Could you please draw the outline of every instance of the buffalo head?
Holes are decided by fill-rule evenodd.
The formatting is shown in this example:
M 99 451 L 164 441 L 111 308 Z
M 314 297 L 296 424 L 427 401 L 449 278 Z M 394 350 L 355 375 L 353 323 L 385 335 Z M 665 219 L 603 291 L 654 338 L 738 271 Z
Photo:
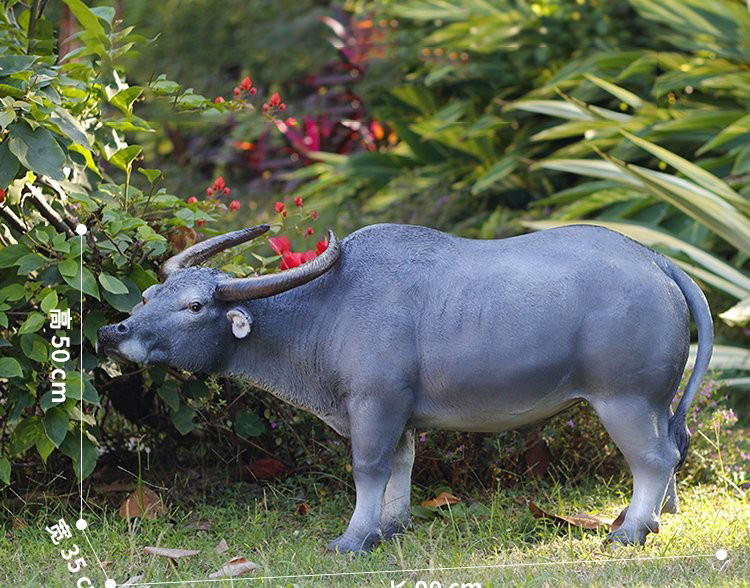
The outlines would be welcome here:
M 167 260 L 161 268 L 162 283 L 151 286 L 143 294 L 143 302 L 134 307 L 130 317 L 119 323 L 99 328 L 96 346 L 113 357 L 144 364 L 164 364 L 191 371 L 210 371 L 219 367 L 230 341 L 248 336 L 252 327 L 252 316 L 243 301 L 272 296 L 305 284 L 329 270 L 337 261 L 341 248 L 333 231 L 329 231 L 329 246 L 320 256 L 298 267 L 276 274 L 234 279 L 219 270 L 196 266 L 220 251 L 253 239 L 269 230 L 269 225 L 260 225 L 208 239 L 189 248 Z

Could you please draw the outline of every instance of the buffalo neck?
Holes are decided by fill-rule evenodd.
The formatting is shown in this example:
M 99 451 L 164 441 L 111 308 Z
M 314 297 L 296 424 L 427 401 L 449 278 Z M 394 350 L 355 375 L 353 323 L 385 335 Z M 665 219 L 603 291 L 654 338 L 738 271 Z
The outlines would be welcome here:
M 337 378 L 324 368 L 331 363 L 324 360 L 330 338 L 331 325 L 326 322 L 325 306 L 321 304 L 312 284 L 263 299 L 247 301 L 241 304 L 253 317 L 252 331 L 244 339 L 234 339 L 234 347 L 221 371 L 244 379 L 256 386 L 291 404 L 320 416 L 339 414 L 335 386 Z

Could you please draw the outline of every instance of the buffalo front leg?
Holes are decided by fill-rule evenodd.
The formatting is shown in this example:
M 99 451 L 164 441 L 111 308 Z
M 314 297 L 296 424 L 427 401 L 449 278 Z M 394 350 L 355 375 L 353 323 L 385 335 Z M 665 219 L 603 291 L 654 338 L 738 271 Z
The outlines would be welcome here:
M 392 470 L 385 492 L 381 517 L 381 531 L 384 539 L 388 539 L 409 528 L 410 522 L 411 504 L 410 500 L 411 486 L 411 477 L 415 454 L 415 437 L 413 429 L 407 429 L 403 434 L 394 454 Z
M 388 402 L 381 398 L 368 397 L 362 400 L 353 402 L 349 408 L 352 449 L 353 473 L 356 489 L 356 506 L 347 529 L 343 535 L 328 544 L 328 549 L 332 551 L 347 552 L 367 551 L 382 539 L 383 533 L 380 524 L 386 487 L 391 477 L 394 455 L 398 444 L 403 435 L 405 423 L 407 419 L 407 409 L 398 402 Z

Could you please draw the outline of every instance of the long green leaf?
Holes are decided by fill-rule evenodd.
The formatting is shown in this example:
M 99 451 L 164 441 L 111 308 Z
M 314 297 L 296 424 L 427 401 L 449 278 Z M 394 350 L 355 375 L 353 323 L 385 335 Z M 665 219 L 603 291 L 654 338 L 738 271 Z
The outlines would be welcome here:
M 566 172 L 609 180 L 614 180 L 623 183 L 635 186 L 643 187 L 643 183 L 624 172 L 617 166 L 607 161 L 583 159 L 547 159 L 532 165 L 531 170 L 540 168 Z
M 600 78 L 594 75 L 588 73 L 584 76 L 591 82 L 635 109 L 641 109 L 644 105 L 644 101 L 635 94 L 617 85 Z
M 666 163 L 674 167 L 696 183 L 719 195 L 735 206 L 750 213 L 750 203 L 734 191 L 731 187 L 711 173 L 666 149 L 621 129 L 621 134 L 637 145 L 648 151 Z
M 737 304 L 733 306 L 719 315 L 726 323 L 735 326 L 741 326 L 750 323 L 750 296 L 742 300 Z
M 708 368 L 715 370 L 739 370 L 743 371 L 750 370 L 750 349 L 740 347 L 723 345 L 714 345 L 713 352 Z M 687 366 L 692 367 L 695 363 L 698 345 L 692 344 L 690 349 Z
M 612 221 L 595 221 L 579 220 L 573 221 L 548 220 L 544 221 L 526 221 L 521 224 L 526 227 L 536 230 L 579 224 L 585 224 L 602 226 L 626 235 L 650 247 L 661 247 L 683 253 L 706 270 L 717 276 L 729 284 L 724 291 L 739 299 L 750 295 L 750 278 L 725 262 L 701 249 L 667 233 L 661 230 L 633 223 Z M 703 279 L 702 275 L 694 275 L 699 279 Z M 685 266 L 686 271 L 690 270 Z
M 626 169 L 644 181 L 644 185 L 655 195 L 670 203 L 710 229 L 722 238 L 744 253 L 750 254 L 750 218 L 744 215 L 724 200 L 712 193 L 704 190 L 686 180 L 632 165 L 626 165 Z

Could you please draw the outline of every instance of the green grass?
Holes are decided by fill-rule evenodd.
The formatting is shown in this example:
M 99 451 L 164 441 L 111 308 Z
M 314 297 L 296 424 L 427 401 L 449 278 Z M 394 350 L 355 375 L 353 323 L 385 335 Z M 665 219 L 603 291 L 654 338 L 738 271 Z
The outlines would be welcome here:
M 449 586 L 453 583 L 479 583 L 483 586 L 750 586 L 750 512 L 747 493 L 710 486 L 680 487 L 681 513 L 663 516 L 660 534 L 650 536 L 645 548 L 616 548 L 603 545 L 604 534 L 563 527 L 532 518 L 526 506 L 518 503 L 510 490 L 475 499 L 488 509 L 460 507 L 430 520 L 415 519 L 415 530 L 380 546 L 367 557 L 351 557 L 324 553 L 324 544 L 343 530 L 353 506 L 352 493 L 333 492 L 318 480 L 303 476 L 259 487 L 236 483 L 210 498 L 201 497 L 192 502 L 203 505 L 191 511 L 180 505 L 172 505 L 168 515 L 156 520 L 122 521 L 112 509 L 85 513 L 90 526 L 87 532 L 99 558 L 107 564 L 107 574 L 121 583 L 139 572 L 150 582 L 169 581 L 171 586 L 386 586 L 405 581 L 404 588 Z M 34 514 L 23 514 L 29 527 L 12 530 L 12 539 L 0 539 L 0 587 L 73 587 L 78 576 L 71 575 L 43 527 L 63 516 L 72 525 L 78 517 L 75 508 L 48 507 Z M 612 520 L 624 505 L 630 490 L 623 484 L 602 484 L 570 489 L 539 482 L 526 489 L 544 510 L 561 514 L 588 512 Z M 190 584 L 188 580 L 203 580 L 235 555 L 242 555 L 259 565 L 255 575 L 240 580 Z M 146 545 L 201 550 L 202 554 L 173 563 L 142 552 Z M 94 587 L 104 587 L 104 577 L 79 530 L 70 541 L 82 547 Z M 312 509 L 305 517 L 294 513 L 299 496 L 305 495 Z M 209 531 L 189 530 L 186 521 L 198 518 L 211 522 Z M 270 576 L 297 576 L 306 574 L 342 574 L 335 577 L 252 579 Z M 213 547 L 224 538 L 231 548 L 223 555 L 214 554 Z M 721 547 L 730 553 L 726 562 L 709 556 Z

